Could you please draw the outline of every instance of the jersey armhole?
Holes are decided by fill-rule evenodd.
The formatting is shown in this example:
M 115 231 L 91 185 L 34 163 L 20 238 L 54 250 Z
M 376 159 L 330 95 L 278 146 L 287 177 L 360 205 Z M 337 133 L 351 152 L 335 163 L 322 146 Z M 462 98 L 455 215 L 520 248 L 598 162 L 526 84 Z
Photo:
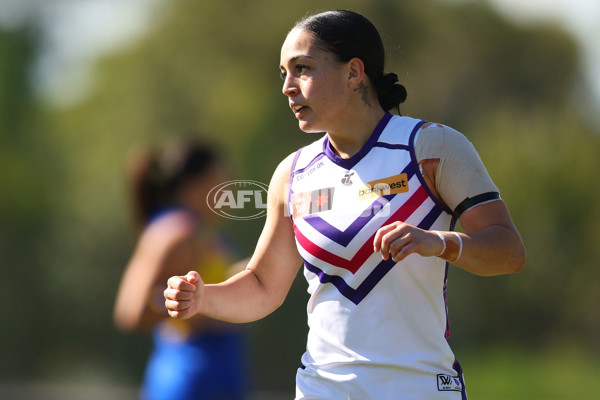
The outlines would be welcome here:
M 286 207 L 289 214 L 290 222 L 294 223 L 292 210 L 290 208 L 292 192 L 292 186 L 295 168 L 299 157 L 302 150 L 302 148 L 301 148 L 297 150 L 291 165 L 290 172 L 290 174 L 288 186 L 288 195 Z
M 429 122 L 425 120 L 421 120 L 416 124 L 411 133 L 409 139 L 409 147 L 410 151 L 411 161 L 415 169 L 415 173 L 421 184 L 429 196 L 434 202 L 437 205 L 445 212 L 457 218 L 453 211 L 444 203 L 434 196 L 431 190 L 427 184 L 425 179 L 421 171 L 421 169 L 417 159 L 415 147 L 417 137 L 420 130 L 423 126 Z

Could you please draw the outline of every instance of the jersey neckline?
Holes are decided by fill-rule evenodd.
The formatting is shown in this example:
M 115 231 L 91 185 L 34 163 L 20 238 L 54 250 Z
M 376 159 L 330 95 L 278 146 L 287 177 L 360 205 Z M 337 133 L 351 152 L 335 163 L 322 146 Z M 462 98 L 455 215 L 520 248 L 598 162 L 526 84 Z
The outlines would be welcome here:
M 341 157 L 334 152 L 329 140 L 329 136 L 325 134 L 325 139 L 323 145 L 324 154 L 333 162 L 341 167 L 350 170 L 374 147 L 383 131 L 392 117 L 391 113 L 387 112 L 378 124 L 367 141 L 358 152 L 351 157 L 346 159 Z

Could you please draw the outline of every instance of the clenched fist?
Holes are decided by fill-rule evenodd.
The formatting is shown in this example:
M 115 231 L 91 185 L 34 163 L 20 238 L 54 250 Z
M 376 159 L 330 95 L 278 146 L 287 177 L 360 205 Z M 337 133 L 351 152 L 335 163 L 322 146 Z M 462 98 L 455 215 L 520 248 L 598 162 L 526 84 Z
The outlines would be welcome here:
M 169 279 L 167 283 L 167 288 L 164 292 L 165 301 L 165 305 L 170 316 L 177 319 L 186 319 L 191 317 L 197 313 L 199 308 L 200 302 L 204 289 L 204 283 L 199 274 L 195 271 L 190 271 L 184 276 L 174 276 Z

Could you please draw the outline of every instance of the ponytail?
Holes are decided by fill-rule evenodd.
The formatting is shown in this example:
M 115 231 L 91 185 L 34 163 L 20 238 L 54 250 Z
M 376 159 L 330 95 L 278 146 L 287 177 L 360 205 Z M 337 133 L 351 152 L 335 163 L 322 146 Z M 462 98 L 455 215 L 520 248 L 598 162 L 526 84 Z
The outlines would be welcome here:
M 149 150 L 143 150 L 133 155 L 129 169 L 130 193 L 135 225 L 138 230 L 143 229 L 159 206 L 162 196 L 162 191 L 159 175 L 157 157 L 155 153 Z

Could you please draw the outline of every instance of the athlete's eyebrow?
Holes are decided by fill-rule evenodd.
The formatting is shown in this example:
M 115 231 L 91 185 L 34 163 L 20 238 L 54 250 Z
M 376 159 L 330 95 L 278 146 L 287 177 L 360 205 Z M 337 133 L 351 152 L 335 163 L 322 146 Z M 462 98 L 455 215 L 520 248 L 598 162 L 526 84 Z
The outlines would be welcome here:
M 291 63 L 293 63 L 301 59 L 311 59 L 309 60 L 315 59 L 311 56 L 307 55 L 296 55 L 298 56 L 291 57 L 288 62 Z M 284 66 L 280 64 L 279 68 L 284 70 Z

